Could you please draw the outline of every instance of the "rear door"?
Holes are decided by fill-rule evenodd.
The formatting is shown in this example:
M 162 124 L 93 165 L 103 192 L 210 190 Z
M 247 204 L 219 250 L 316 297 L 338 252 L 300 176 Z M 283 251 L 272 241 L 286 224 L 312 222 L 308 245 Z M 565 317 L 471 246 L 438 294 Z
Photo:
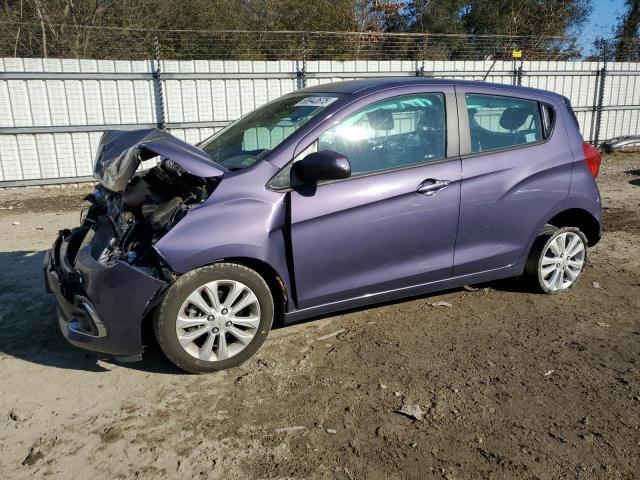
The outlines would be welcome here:
M 465 87 L 456 87 L 459 112 L 463 180 L 461 186 L 460 222 L 456 247 L 454 276 L 481 272 L 510 266 L 517 262 L 549 211 L 565 198 L 569 191 L 573 158 L 564 127 L 557 119 L 556 108 L 551 104 L 515 90 Z
M 353 172 L 350 178 L 291 191 L 291 235 L 298 302 L 301 308 L 324 304 L 447 278 L 451 275 L 458 218 L 461 170 L 457 141 L 457 113 L 453 88 L 442 86 L 406 96 L 386 92 L 386 97 L 364 101 L 352 112 L 345 115 L 317 139 L 317 148 L 337 151 L 349 157 Z

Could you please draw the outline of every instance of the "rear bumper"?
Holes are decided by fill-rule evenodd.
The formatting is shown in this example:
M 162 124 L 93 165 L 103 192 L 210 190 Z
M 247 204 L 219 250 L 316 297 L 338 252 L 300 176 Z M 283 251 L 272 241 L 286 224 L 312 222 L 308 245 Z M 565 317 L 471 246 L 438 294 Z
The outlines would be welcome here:
M 137 355 L 143 352 L 141 333 L 141 322 L 145 315 L 168 284 L 133 266 L 121 261 L 106 265 L 93 258 L 90 245 L 83 242 L 87 230 L 79 229 L 61 231 L 52 248 L 45 256 L 43 265 L 46 289 L 55 296 L 58 309 L 58 323 L 63 336 L 72 344 L 81 348 L 119 356 Z

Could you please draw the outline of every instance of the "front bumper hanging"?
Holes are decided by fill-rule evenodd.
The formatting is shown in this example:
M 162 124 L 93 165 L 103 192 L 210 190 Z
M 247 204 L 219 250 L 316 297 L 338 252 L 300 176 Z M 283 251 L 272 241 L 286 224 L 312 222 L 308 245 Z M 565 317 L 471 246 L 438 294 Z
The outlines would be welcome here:
M 87 229 L 61 230 L 52 248 L 45 256 L 43 268 L 46 289 L 55 296 L 58 309 L 58 323 L 63 336 L 72 344 L 81 348 L 119 356 L 140 355 L 144 348 L 141 335 L 141 321 L 168 284 L 123 261 L 117 261 L 112 264 L 105 265 L 92 256 L 91 247 L 85 240 Z

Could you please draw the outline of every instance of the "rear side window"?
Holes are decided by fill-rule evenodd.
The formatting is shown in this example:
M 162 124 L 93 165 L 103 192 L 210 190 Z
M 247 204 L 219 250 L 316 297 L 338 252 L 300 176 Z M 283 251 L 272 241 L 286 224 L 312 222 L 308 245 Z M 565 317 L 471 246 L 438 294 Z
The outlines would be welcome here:
M 540 107 L 537 101 L 509 97 L 480 94 L 466 94 L 466 101 L 468 113 L 472 153 L 476 153 L 513 147 L 536 142 L 545 139 L 543 130 Z

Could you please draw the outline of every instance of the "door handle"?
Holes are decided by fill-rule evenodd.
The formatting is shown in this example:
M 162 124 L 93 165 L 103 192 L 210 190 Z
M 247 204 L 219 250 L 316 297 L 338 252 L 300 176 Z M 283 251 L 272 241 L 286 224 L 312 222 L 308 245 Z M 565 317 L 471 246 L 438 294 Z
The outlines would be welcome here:
M 448 180 L 439 180 L 431 178 L 425 180 L 418 186 L 417 191 L 418 193 L 429 196 L 435 195 L 436 193 L 445 188 L 449 185 L 450 181 Z

